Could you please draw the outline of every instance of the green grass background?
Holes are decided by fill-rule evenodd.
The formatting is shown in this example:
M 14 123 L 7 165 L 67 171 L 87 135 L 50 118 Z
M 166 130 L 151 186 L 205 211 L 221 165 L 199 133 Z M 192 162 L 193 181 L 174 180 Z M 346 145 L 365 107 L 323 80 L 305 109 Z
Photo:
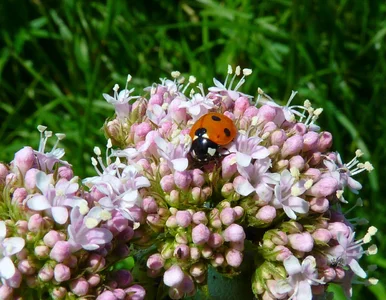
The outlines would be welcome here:
M 158 1 L 90 1 L 2 0 L 0 7 L 0 161 L 11 161 L 15 151 L 26 145 L 38 146 L 37 124 L 45 124 L 51 131 L 67 133 L 67 137 L 61 144 L 66 150 L 66 156 L 80 176 L 93 175 L 89 157 L 95 144 L 104 148 L 106 142 L 100 129 L 105 119 L 114 113 L 101 96 L 102 92 L 109 93 L 116 82 L 123 86 L 128 72 L 133 76 L 132 85 L 139 94 L 143 88 L 174 70 L 179 70 L 186 75 L 193 74 L 207 87 L 212 83 L 212 78 L 224 79 L 228 64 L 252 68 L 254 72 L 247 80 L 242 91 L 255 95 L 258 86 L 278 101 L 287 100 L 292 89 L 300 91 L 295 102 L 301 103 L 308 98 L 317 106 L 325 109 L 318 123 L 334 135 L 334 148 L 340 152 L 345 161 L 349 161 L 357 148 L 361 148 L 376 169 L 369 175 L 361 174 L 358 178 L 363 184 L 362 196 L 365 206 L 348 215 L 364 217 L 380 229 L 376 237 L 379 254 L 368 258 L 362 264 L 376 264 L 380 267 L 371 275 L 380 278 L 379 285 L 368 288 L 360 285 L 354 289 L 355 299 L 385 299 L 386 244 L 384 227 L 386 222 L 385 187 L 383 179 L 386 139 L 386 87 L 386 2 L 379 0 L 288 0 Z M 355 202 L 355 197 L 350 197 L 351 203 Z M 334 298 L 341 299 L 338 292 Z

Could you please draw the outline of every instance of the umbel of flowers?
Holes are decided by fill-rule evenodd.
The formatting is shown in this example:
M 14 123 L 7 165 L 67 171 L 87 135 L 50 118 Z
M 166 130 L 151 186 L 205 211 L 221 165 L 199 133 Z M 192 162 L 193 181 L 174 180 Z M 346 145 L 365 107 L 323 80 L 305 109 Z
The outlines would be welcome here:
M 355 225 L 364 224 L 364 220 L 348 219 L 340 208 L 347 203 L 344 197 L 347 189 L 357 194 L 362 185 L 352 177 L 359 173 L 372 170 L 371 163 L 358 161 L 362 154 L 359 149 L 349 163 L 343 163 L 339 154 L 332 150 L 332 134 L 320 129 L 315 123 L 323 109 L 313 107 L 307 99 L 303 105 L 290 105 L 296 93 L 292 94 L 286 106 L 280 106 L 260 89 L 256 99 L 239 91 L 251 69 L 229 68 L 224 84 L 216 80 L 207 93 L 192 75 L 186 82 L 179 72 L 172 72 L 172 79 L 163 79 L 145 90 L 144 96 L 133 96 L 134 89 L 127 89 L 131 75 L 124 89 L 114 86 L 114 95 L 102 95 L 115 109 L 115 116 L 106 122 L 104 128 L 108 140 L 104 160 L 101 149 L 95 147 L 93 162 L 97 175 L 82 181 L 74 177 L 70 164 L 61 160 L 64 151 L 55 147 L 50 153 L 43 153 L 46 140 L 52 133 L 39 126 L 42 137 L 38 152 L 27 147 L 19 151 L 10 165 L 0 165 L 0 179 L 2 194 L 0 213 L 0 265 L 9 267 L 0 269 L 0 298 L 22 297 L 34 292 L 58 299 L 93 296 L 99 299 L 144 299 L 146 293 L 151 297 L 179 299 L 194 295 L 198 289 L 207 291 L 207 271 L 212 268 L 229 277 L 238 276 L 243 262 L 252 270 L 251 289 L 258 299 L 308 299 L 326 294 L 330 283 L 342 285 L 347 297 L 351 296 L 352 281 L 375 285 L 377 279 L 369 278 L 359 263 L 360 257 L 378 252 L 375 245 L 364 247 L 376 232 L 376 228 L 370 227 L 362 239 L 355 239 Z M 231 118 L 238 131 L 233 141 L 220 150 L 220 156 L 206 163 L 192 159 L 190 129 L 197 120 L 209 112 L 217 112 Z M 133 272 L 113 269 L 114 263 L 131 255 L 137 260 Z

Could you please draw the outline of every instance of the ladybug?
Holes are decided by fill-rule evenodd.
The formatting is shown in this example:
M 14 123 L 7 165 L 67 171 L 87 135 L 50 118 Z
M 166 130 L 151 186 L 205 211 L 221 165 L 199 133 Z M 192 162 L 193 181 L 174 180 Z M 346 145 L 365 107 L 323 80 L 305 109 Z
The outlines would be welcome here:
M 232 120 L 228 117 L 220 113 L 212 112 L 202 116 L 192 127 L 189 134 L 193 142 L 190 151 L 192 158 L 200 162 L 206 162 L 222 156 L 218 151 L 224 146 L 230 143 L 237 135 L 237 130 Z

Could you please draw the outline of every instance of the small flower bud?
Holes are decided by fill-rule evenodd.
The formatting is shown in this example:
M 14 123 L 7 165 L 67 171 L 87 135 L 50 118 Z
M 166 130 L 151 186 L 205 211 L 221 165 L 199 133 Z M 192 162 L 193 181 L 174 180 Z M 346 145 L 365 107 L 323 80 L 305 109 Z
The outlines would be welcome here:
M 57 282 L 63 282 L 69 280 L 71 277 L 71 272 L 69 267 L 63 264 L 60 263 L 56 265 L 54 269 L 54 277 Z
M 169 268 L 169 269 L 165 271 L 163 278 L 164 284 L 170 287 L 175 287 L 179 285 L 183 280 L 184 276 L 184 274 L 180 267 L 178 265 L 174 265 Z
M 256 218 L 264 223 L 271 223 L 274 219 L 276 216 L 276 210 L 273 206 L 267 205 L 265 205 L 259 209 L 256 215 Z
M 189 188 L 192 181 L 192 177 L 190 172 L 186 171 L 181 171 L 183 172 L 177 171 L 175 171 L 174 175 L 174 179 L 176 186 L 182 190 L 186 190 Z
M 144 288 L 142 286 L 138 285 L 132 285 L 132 286 L 124 290 L 128 296 L 129 294 L 130 300 L 142 300 L 145 298 L 146 292 Z
M 301 171 L 304 167 L 305 166 L 305 162 L 303 157 L 299 155 L 295 155 L 297 156 L 293 156 L 289 161 L 289 168 L 295 168 Z
M 36 246 L 34 250 L 34 252 L 37 258 L 39 259 L 43 259 L 47 258 L 50 252 L 50 250 L 48 246 L 42 245 L 40 246 Z
M 38 275 L 39 279 L 44 282 L 48 282 L 51 281 L 54 276 L 54 271 L 53 267 L 49 264 L 46 264 L 39 270 Z
M 35 161 L 35 156 L 34 152 L 32 148 L 27 146 L 17 152 L 16 152 L 13 163 L 14 163 L 14 166 L 18 168 L 23 175 L 30 169 L 31 169 Z
M 200 245 L 204 244 L 209 240 L 210 234 L 210 230 L 203 224 L 199 224 L 193 228 L 192 233 L 192 239 L 195 244 Z
M 27 259 L 26 259 L 19 261 L 19 262 L 17 267 L 19 271 L 23 274 L 27 275 L 31 275 L 35 273 L 36 269 L 33 263 Z
M 312 234 L 313 239 L 317 242 L 328 243 L 332 237 L 332 235 L 329 230 L 322 228 L 318 228 L 320 229 L 316 229 Z
M 113 275 L 114 278 L 117 283 L 118 287 L 122 288 L 126 288 L 127 287 L 132 283 L 133 279 L 133 277 L 130 271 L 124 269 L 120 269 L 120 270 L 115 271 Z
M 193 169 L 192 174 L 192 185 L 198 187 L 202 187 L 205 182 L 204 173 L 202 170 L 198 169 Z
M 286 140 L 283 145 L 281 152 L 283 158 L 285 158 L 289 156 L 293 156 L 296 155 L 302 150 L 303 146 L 303 137 L 300 135 L 294 135 Z
M 306 195 L 310 195 L 319 198 L 328 196 L 336 192 L 336 191 L 338 187 L 338 182 L 335 178 L 331 177 L 325 177 L 323 178 L 322 178 L 318 181 L 310 188 L 306 191 Z
M 318 144 L 319 136 L 319 134 L 313 131 L 308 131 L 310 132 L 305 133 L 303 141 L 304 142 L 303 147 L 303 152 L 312 151 L 316 149 Z
M 1 285 L 0 288 L 0 299 L 3 299 L 8 300 L 13 299 L 12 294 L 13 296 L 13 288 L 7 285 Z
M 211 233 L 208 241 L 208 245 L 213 248 L 217 248 L 221 246 L 224 242 L 224 240 L 222 236 L 218 233 Z
M 292 234 L 288 235 L 289 243 L 291 247 L 295 250 L 303 252 L 309 252 L 313 249 L 314 243 L 314 241 L 310 233 L 306 232 L 302 232 L 304 233 Z
M 283 145 L 287 138 L 287 136 L 284 130 L 280 129 L 273 132 L 270 137 L 272 146 L 273 145 L 276 145 L 280 147 Z
M 332 146 L 333 138 L 331 133 L 329 132 L 322 132 L 319 137 L 318 146 L 318 150 L 323 153 L 324 152 L 325 152 Z
M 312 198 L 310 202 L 310 209 L 315 212 L 322 213 L 326 212 L 329 208 L 329 201 L 325 198 L 321 197 L 323 198 Z
M 206 225 L 208 222 L 208 220 L 204 211 L 199 211 L 194 213 L 192 219 L 193 223 L 197 224 L 202 224 Z
M 225 258 L 229 266 L 236 267 L 236 268 L 240 266 L 242 262 L 243 258 L 243 253 L 235 249 L 230 248 L 230 249 L 227 250 L 225 254 Z
M 94 287 L 98 286 L 101 280 L 100 275 L 98 274 L 89 274 L 87 278 L 87 282 L 88 282 L 90 287 Z
M 273 121 L 276 116 L 276 109 L 268 105 L 262 105 L 258 110 L 258 111 L 257 115 L 260 121 L 266 122 Z
M 44 236 L 43 240 L 44 242 L 47 246 L 52 248 L 58 241 L 60 241 L 64 240 L 62 236 L 59 233 L 59 232 L 52 230 L 51 230 Z
M 42 216 L 39 214 L 33 214 L 28 221 L 28 227 L 29 231 L 33 232 L 37 232 L 43 229 L 43 225 L 44 221 Z
M 21 272 L 17 269 L 15 269 L 15 271 L 11 278 L 10 278 L 5 281 L 8 286 L 15 289 L 19 288 L 23 278 Z M 1 297 L 0 295 L 0 299 L 2 299 Z
M 190 224 L 192 220 L 192 215 L 187 211 L 178 211 L 176 214 L 176 221 L 178 225 L 184 228 L 188 227 Z
M 236 158 L 236 154 L 232 153 L 224 157 L 221 163 L 222 169 L 221 167 L 222 177 L 225 179 L 230 179 L 235 173 L 236 175 L 237 169 Z
M 338 233 L 340 232 L 346 237 L 348 237 L 350 233 L 349 227 L 345 224 L 341 222 L 333 222 L 328 224 L 328 231 L 330 231 L 332 238 L 337 239 Z
M 178 245 L 177 245 L 174 251 L 173 255 L 178 259 L 186 260 L 190 255 L 190 251 L 189 246 L 188 246 L 185 244 L 180 244 Z
M 243 242 L 246 236 L 244 230 L 240 225 L 236 224 L 232 224 L 224 230 L 223 235 L 225 241 L 238 242 Z
M 175 187 L 174 179 L 173 175 L 170 174 L 163 177 L 162 178 L 160 182 L 161 188 L 162 188 L 164 192 L 168 193 L 172 191 Z
M 223 209 L 220 214 L 220 219 L 223 224 L 227 226 L 233 223 L 235 223 L 234 222 L 236 218 L 236 214 L 232 207 L 227 207 Z
M 26 198 L 28 194 L 28 193 L 25 188 L 16 188 L 14 192 L 13 191 L 12 199 L 12 203 L 16 204 L 21 206 Z
M 69 242 L 65 241 L 58 241 L 54 246 L 51 251 L 50 254 L 50 258 L 58 262 L 62 262 L 71 255 L 71 247 Z
M 142 206 L 143 210 L 147 213 L 156 213 L 158 209 L 158 206 L 156 202 L 153 197 L 145 197 L 142 202 Z
M 147 267 L 150 269 L 154 270 L 158 270 L 162 268 L 163 268 L 165 261 L 161 255 L 162 254 L 157 253 L 150 255 L 147 261 Z
M 282 245 L 278 245 L 271 251 L 276 254 L 275 260 L 276 259 L 278 261 L 284 261 L 284 260 L 292 255 L 293 255 L 291 251 L 286 247 Z
M 101 256 L 101 255 L 94 253 L 92 253 L 88 258 L 88 266 L 91 267 L 94 272 L 96 272 L 104 268 L 106 263 L 104 257 Z

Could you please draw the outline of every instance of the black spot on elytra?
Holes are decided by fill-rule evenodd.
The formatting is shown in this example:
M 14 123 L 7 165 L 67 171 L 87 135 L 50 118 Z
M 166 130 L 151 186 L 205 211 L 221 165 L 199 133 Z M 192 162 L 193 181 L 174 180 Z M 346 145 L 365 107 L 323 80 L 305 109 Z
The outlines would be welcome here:
M 200 128 L 195 131 L 195 136 L 201 137 L 203 135 L 208 131 L 204 128 Z
M 212 120 L 217 121 L 221 121 L 221 118 L 217 116 L 212 116 L 212 118 L 211 116 Z
M 227 127 L 226 129 L 225 127 L 224 132 L 227 137 L 230 137 L 231 133 L 229 129 Z

